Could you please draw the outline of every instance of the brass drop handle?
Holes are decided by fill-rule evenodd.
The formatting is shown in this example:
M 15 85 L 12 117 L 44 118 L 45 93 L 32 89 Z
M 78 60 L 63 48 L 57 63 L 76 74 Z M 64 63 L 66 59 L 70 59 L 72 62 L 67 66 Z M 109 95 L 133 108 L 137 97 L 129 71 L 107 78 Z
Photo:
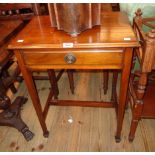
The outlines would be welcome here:
M 64 59 L 67 64 L 72 64 L 76 62 L 76 59 L 75 55 L 71 54 L 73 53 L 68 53 L 64 58 Z

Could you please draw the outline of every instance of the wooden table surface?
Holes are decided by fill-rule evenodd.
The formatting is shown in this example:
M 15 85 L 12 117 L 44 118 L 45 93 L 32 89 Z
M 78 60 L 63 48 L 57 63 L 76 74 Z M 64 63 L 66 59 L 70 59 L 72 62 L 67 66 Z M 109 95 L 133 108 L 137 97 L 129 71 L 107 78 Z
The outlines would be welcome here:
M 133 31 L 125 14 L 117 12 L 112 12 L 108 13 L 104 13 L 102 16 L 101 21 L 102 25 L 100 26 L 95 26 L 93 29 L 87 30 L 82 33 L 76 37 L 72 37 L 63 31 L 58 31 L 54 28 L 51 27 L 49 16 L 47 16 L 33 17 L 33 19 L 17 36 L 14 40 L 9 46 L 9 48 L 14 49 L 42 48 L 63 48 L 63 43 L 72 42 L 74 45 L 73 49 L 74 48 L 85 48 L 90 47 L 90 46 L 95 48 L 100 47 L 129 47 L 138 46 L 137 40 Z M 16 42 L 19 40 L 23 40 L 23 42 Z
M 47 127 L 45 121 L 48 110 L 47 109 L 51 103 L 59 105 L 61 101 L 53 99 L 52 100 L 53 94 L 51 91 L 49 98 L 50 102 L 48 101 L 43 111 L 42 109 L 31 71 L 43 69 L 43 70 L 66 69 L 118 69 L 122 71 L 121 78 L 121 82 L 120 91 L 118 99 L 117 112 L 117 123 L 116 140 L 118 143 L 121 139 L 121 133 L 125 109 L 125 104 L 127 93 L 130 71 L 132 59 L 133 52 L 133 48 L 139 46 L 139 44 L 126 15 L 120 12 L 109 12 L 107 13 L 103 13 L 101 21 L 102 25 L 100 26 L 96 26 L 92 29 L 85 31 L 76 37 L 72 37 L 64 32 L 51 27 L 50 20 L 48 16 L 42 16 L 34 17 L 30 22 L 16 37 L 9 45 L 8 48 L 13 50 L 16 56 L 26 84 L 39 120 L 45 137 L 48 137 L 48 132 Z M 93 102 L 93 104 L 102 105 L 106 105 L 106 103 Z M 71 61 L 71 63 L 67 61 L 70 57 L 75 59 L 77 61 Z M 77 101 L 77 104 L 84 104 L 84 102 Z M 53 85 L 56 79 L 50 77 L 51 80 L 53 80 Z M 88 100 L 85 104 L 90 105 Z M 55 88 L 52 88 L 53 93 Z

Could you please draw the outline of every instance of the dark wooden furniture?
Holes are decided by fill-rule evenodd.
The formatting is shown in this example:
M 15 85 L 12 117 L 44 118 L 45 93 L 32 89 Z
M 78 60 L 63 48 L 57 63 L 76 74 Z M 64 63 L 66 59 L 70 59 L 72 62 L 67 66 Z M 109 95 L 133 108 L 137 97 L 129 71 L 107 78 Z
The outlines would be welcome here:
M 14 63 L 13 55 L 14 54 L 7 51 L 7 45 L 10 40 L 21 30 L 32 17 L 32 16 L 40 14 L 39 13 L 39 4 L 21 3 L 23 4 L 7 3 L 1 3 L 0 6 L 0 34 L 1 32 L 0 41 L 0 59 L 1 75 L 1 79 L 3 82 L 4 83 L 1 82 L 1 86 L 5 86 L 3 87 L 3 91 L 5 88 L 5 92 L 8 88 L 12 88 L 11 89 L 14 94 L 17 91 L 13 84 L 15 80 L 17 80 L 21 81 L 21 78 L 18 77 L 20 70 L 18 66 L 17 66 L 12 75 L 11 77 L 8 72 L 8 68 Z
M 55 97 L 56 93 L 53 88 L 52 88 L 44 109 L 41 106 L 39 98 L 32 75 L 32 71 L 41 70 L 51 70 L 50 74 L 54 73 L 54 69 L 112 69 L 116 70 L 119 69 L 122 71 L 121 82 L 120 96 L 118 97 L 117 114 L 117 124 L 116 141 L 119 142 L 120 141 L 122 126 L 124 115 L 125 103 L 127 92 L 130 69 L 133 51 L 133 48 L 139 46 L 136 38 L 130 25 L 127 17 L 125 14 L 118 12 L 112 12 L 110 13 L 106 13 L 102 16 L 101 21 L 101 26 L 97 26 L 92 29 L 87 30 L 76 37 L 72 37 L 64 32 L 51 27 L 49 16 L 35 17 L 31 20 L 29 24 L 25 27 L 9 45 L 8 49 L 13 50 L 16 56 L 24 78 L 35 109 L 42 128 L 44 136 L 47 137 L 49 133 L 45 121 L 49 106 L 52 105 L 71 105 L 90 106 L 111 107 L 115 107 L 115 103 L 114 105 L 113 102 L 79 101 L 65 101 L 59 100 Z M 50 77 L 51 83 L 55 83 L 56 80 L 54 75 L 52 79 Z
M 25 3 L 21 4 L 7 3 L 4 3 L 0 4 L 0 57 L 0 109 L 3 110 L 0 114 L 0 125 L 4 125 L 14 127 L 20 131 L 24 136 L 26 140 L 30 140 L 33 138 L 34 134 L 30 131 L 29 130 L 27 126 L 22 120 L 20 114 L 20 109 L 23 104 L 27 101 L 27 99 L 23 97 L 17 97 L 12 104 L 8 97 L 6 95 L 7 90 L 10 88 L 13 93 L 16 93 L 16 89 L 14 85 L 14 83 L 16 80 L 20 81 L 23 79 L 19 78 L 20 70 L 18 66 L 18 65 L 15 67 L 11 75 L 8 71 L 8 70 L 14 62 L 14 57 L 13 52 L 9 52 L 7 49 L 8 44 L 11 39 L 21 30 L 32 17 L 33 16 L 38 14 L 38 4 L 33 4 Z
M 23 104 L 25 104 L 27 100 L 27 98 L 19 96 L 16 98 L 12 104 L 11 103 L 10 99 L 6 96 L 0 92 L 0 110 L 4 110 L 0 113 L 0 125 L 3 126 L 8 126 L 16 128 L 17 130 L 23 134 L 24 138 L 28 141 L 32 139 L 34 135 L 29 129 L 27 125 L 25 124 L 21 118 L 20 111 L 21 108 Z
M 119 3 L 111 3 L 112 9 L 114 11 L 120 11 L 120 8 Z
M 155 118 L 155 94 L 154 96 L 155 90 L 155 83 L 149 82 L 149 75 L 155 68 L 155 29 L 153 29 L 146 33 L 145 34 L 141 26 L 145 25 L 149 26 L 151 28 L 155 28 L 155 25 L 153 25 L 149 22 L 155 21 L 155 18 L 142 18 L 142 13 L 140 9 L 138 9 L 136 13 L 136 16 L 133 21 L 133 27 L 141 45 L 140 47 L 135 49 L 135 55 L 138 59 L 140 64 L 140 68 L 139 70 L 135 70 L 131 77 L 130 81 L 129 88 L 128 98 L 131 104 L 132 110 L 132 119 L 129 136 L 129 141 L 133 141 L 138 123 L 141 118 Z
M 0 84 L 1 88 L 1 91 L 6 92 L 9 87 L 12 91 L 14 94 L 17 91 L 13 83 L 14 83 L 14 79 L 16 78 L 16 73 L 14 72 L 10 77 L 8 70 L 8 68 L 12 65 L 13 61 L 12 57 L 13 55 L 13 53 L 11 53 L 8 51 L 7 50 L 7 44 L 11 37 L 12 38 L 22 27 L 22 21 L 18 20 L 15 21 L 11 20 L 9 21 L 0 21 L 0 54 L 0 67 L 1 73 L 0 71 L 1 80 Z
M 19 19 L 23 21 L 29 20 L 35 15 L 39 15 L 41 14 L 40 9 L 40 4 L 34 3 L 1 3 L 0 6 L 0 20 L 16 19 L 20 20 Z
M 11 105 L 11 103 L 10 99 L 6 96 L 6 91 L 10 88 L 14 94 L 17 91 L 13 83 L 18 75 L 16 68 L 15 70 L 12 74 L 12 75 L 9 74 L 8 69 L 13 62 L 12 57 L 13 55 L 14 54 L 8 51 L 7 52 L 7 47 L 8 43 L 13 36 L 14 35 L 23 27 L 22 21 L 18 20 L 8 20 L 6 21 L 1 21 L 0 24 L 0 70 L 0 110 L 4 110 L 0 113 L 0 125 L 2 125 L 14 127 L 20 131 L 23 135 L 27 141 L 32 139 L 34 134 L 30 131 L 26 124 L 22 121 L 20 114 L 20 110 L 21 106 L 28 100 L 24 97 L 17 97 Z

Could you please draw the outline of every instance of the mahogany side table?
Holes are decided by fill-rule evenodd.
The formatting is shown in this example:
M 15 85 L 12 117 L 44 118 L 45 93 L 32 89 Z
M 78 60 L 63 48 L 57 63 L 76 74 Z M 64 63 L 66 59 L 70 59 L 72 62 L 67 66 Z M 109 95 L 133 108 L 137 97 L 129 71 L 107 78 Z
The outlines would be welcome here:
M 128 86 L 131 65 L 133 52 L 133 48 L 139 46 L 139 44 L 126 15 L 120 12 L 109 12 L 102 14 L 101 21 L 101 26 L 95 26 L 93 29 L 85 31 L 76 37 L 72 37 L 63 31 L 59 31 L 51 27 L 49 16 L 42 16 L 34 17 L 30 22 L 17 36 L 10 44 L 8 48 L 13 50 L 18 60 L 19 65 L 32 100 L 33 105 L 35 109 L 43 131 L 44 136 L 47 137 L 49 133 L 45 121 L 48 110 L 50 104 L 58 105 L 64 105 L 67 103 L 65 101 L 59 100 L 55 97 L 55 93 L 53 87 L 48 98 L 48 101 L 44 109 L 42 109 L 39 98 L 33 79 L 32 75 L 32 71 L 49 70 L 52 75 L 53 69 L 108 69 L 121 70 L 121 85 L 120 90 L 119 97 L 115 96 L 118 103 L 116 104 L 104 102 L 82 101 L 67 101 L 68 105 L 100 106 L 103 107 L 117 107 L 117 121 L 116 142 L 119 142 L 121 139 L 121 133 L 124 115 L 126 98 Z M 51 79 L 51 83 L 52 82 L 56 79 Z

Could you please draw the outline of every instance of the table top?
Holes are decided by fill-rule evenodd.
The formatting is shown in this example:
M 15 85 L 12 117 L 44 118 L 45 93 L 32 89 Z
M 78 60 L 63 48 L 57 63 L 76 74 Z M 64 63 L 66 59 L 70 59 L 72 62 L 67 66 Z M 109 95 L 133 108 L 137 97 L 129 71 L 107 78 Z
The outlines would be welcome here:
M 8 38 L 9 40 L 9 36 L 13 34 L 12 33 L 22 24 L 22 21 L 20 20 L 3 20 L 1 21 L 0 22 L 0 46 L 2 46 L 5 42 Z
M 41 49 L 60 48 L 64 48 L 64 43 L 70 43 L 74 44 L 72 48 L 92 48 L 113 47 L 132 47 L 139 46 L 137 39 L 128 20 L 128 18 L 125 13 L 117 12 L 106 12 L 102 14 L 101 19 L 101 24 L 100 26 L 96 26 L 91 29 L 85 31 L 76 37 L 71 37 L 70 35 L 63 31 L 58 30 L 55 28 L 51 27 L 50 19 L 49 16 L 35 16 L 30 22 L 13 40 L 10 44 L 8 48 L 11 49 Z

